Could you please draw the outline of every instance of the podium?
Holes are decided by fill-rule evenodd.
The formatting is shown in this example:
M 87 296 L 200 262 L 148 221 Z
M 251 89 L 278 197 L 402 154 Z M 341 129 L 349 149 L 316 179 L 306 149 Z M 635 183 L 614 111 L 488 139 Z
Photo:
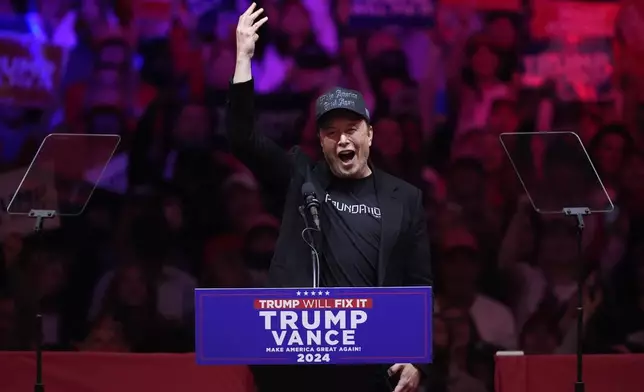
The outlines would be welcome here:
M 42 142 L 7 206 L 7 212 L 12 215 L 34 218 L 34 233 L 39 234 L 43 229 L 45 220 L 61 216 L 77 216 L 83 213 L 103 173 L 120 142 L 120 136 L 104 134 L 98 135 L 60 133 L 47 135 Z M 42 380 L 42 316 L 39 309 L 35 315 L 36 325 L 36 381 L 34 387 L 34 392 L 44 392 Z
M 432 287 L 413 286 L 409 287 L 305 288 L 195 289 L 196 360 L 199 365 L 290 365 L 428 363 L 432 361 Z

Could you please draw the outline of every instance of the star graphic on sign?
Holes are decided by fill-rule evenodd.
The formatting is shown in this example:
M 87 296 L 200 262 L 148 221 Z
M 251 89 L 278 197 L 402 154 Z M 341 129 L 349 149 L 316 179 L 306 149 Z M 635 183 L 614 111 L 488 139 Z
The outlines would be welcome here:
M 308 291 L 304 291 L 304 296 L 308 296 Z
M 318 293 L 319 296 L 322 296 L 323 294 L 322 290 L 321 292 L 320 290 Z
M 315 291 L 311 291 L 311 296 L 315 296 L 316 294 L 316 292 Z
M 297 291 L 296 294 L 298 296 L 302 295 L 301 294 L 301 291 Z
M 325 293 L 326 296 L 329 296 L 330 294 L 329 290 L 328 292 L 327 290 Z

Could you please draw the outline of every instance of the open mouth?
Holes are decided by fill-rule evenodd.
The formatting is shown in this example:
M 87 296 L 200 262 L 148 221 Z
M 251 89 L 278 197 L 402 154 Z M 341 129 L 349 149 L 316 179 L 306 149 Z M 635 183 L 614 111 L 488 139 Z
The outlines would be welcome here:
M 348 163 L 353 160 L 353 159 L 355 156 L 355 152 L 353 151 L 342 151 L 344 152 L 340 152 L 338 155 L 340 159 L 343 163 Z

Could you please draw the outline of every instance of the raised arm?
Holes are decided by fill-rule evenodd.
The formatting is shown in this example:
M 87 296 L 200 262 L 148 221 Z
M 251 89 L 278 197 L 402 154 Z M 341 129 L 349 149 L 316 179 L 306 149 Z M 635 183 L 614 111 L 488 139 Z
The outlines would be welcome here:
M 271 140 L 255 130 L 254 85 L 252 77 L 251 62 L 258 36 L 257 31 L 269 18 L 265 17 L 255 22 L 264 9 L 255 10 L 256 6 L 254 2 L 239 18 L 236 34 L 237 52 L 236 64 L 234 76 L 230 86 L 227 109 L 227 129 L 229 141 L 234 155 L 248 167 L 269 192 L 285 192 L 290 181 L 292 165 L 291 155 Z

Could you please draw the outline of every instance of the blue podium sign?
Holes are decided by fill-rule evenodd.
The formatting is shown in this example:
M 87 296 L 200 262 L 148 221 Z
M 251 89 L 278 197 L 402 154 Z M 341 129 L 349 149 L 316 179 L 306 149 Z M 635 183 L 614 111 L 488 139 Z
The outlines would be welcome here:
M 230 365 L 234 364 L 265 365 L 324 364 L 429 363 L 432 357 L 431 322 L 432 312 L 432 287 L 388 287 L 384 288 L 324 288 L 254 289 L 195 289 L 196 326 L 196 350 L 197 362 L 202 365 Z

